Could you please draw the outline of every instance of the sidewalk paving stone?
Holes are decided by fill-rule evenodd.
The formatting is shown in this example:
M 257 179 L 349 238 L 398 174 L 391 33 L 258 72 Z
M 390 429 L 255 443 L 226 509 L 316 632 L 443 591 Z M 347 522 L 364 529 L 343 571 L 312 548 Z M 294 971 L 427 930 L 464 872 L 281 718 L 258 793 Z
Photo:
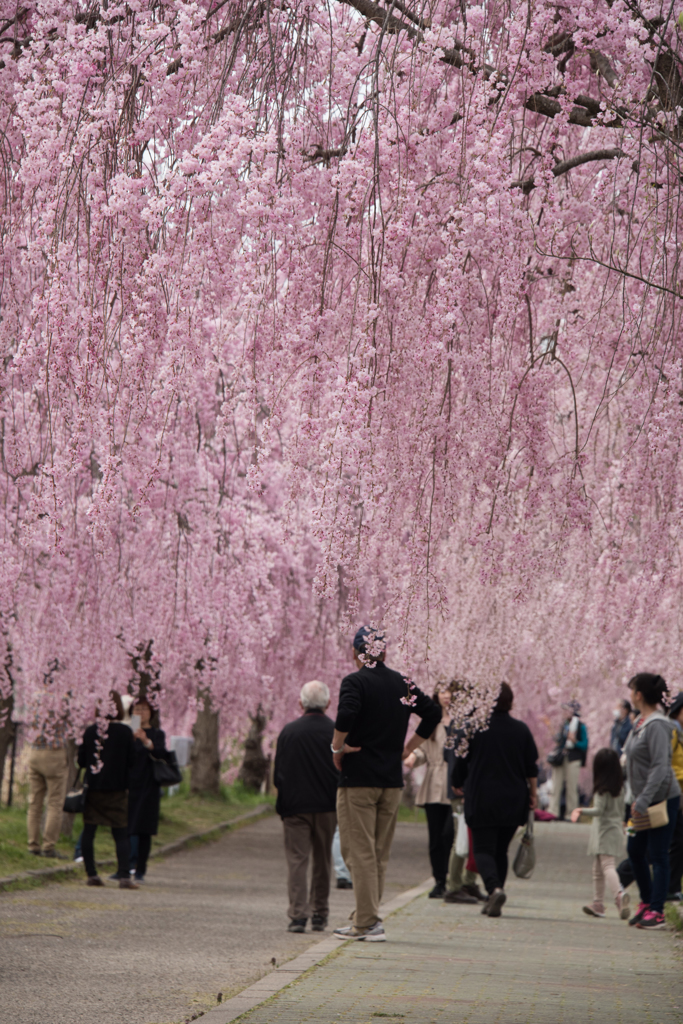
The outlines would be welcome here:
M 509 879 L 507 903 L 499 920 L 482 916 L 479 907 L 451 905 L 421 897 L 385 921 L 388 942 L 381 944 L 347 943 L 339 952 L 274 998 L 240 1018 L 241 1024 L 379 1024 L 382 1019 L 399 1024 L 573 1024 L 595 1021 L 617 1024 L 678 1024 L 683 1021 L 682 943 L 669 932 L 645 933 L 620 921 L 613 906 L 604 920 L 590 919 L 580 909 L 591 898 L 590 858 L 586 857 L 587 827 L 552 822 L 537 829 L 538 865 L 531 880 Z

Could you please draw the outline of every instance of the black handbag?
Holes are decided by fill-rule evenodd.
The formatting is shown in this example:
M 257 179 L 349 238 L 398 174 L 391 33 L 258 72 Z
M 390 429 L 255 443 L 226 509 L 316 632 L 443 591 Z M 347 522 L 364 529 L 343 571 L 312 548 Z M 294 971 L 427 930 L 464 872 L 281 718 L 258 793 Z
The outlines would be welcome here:
M 81 773 L 80 768 L 72 787 L 66 795 L 64 800 L 63 809 L 65 813 L 73 814 L 84 813 L 87 787 L 84 783 L 81 789 L 76 789 Z
M 155 783 L 160 786 L 170 786 L 179 784 L 182 780 L 182 774 L 177 762 L 177 757 L 175 751 L 167 751 L 163 759 L 155 757 L 150 754 L 150 758 L 152 762 L 153 774 Z
M 563 748 L 558 748 L 547 756 L 547 762 L 553 767 L 561 767 L 563 763 L 565 755 L 565 752 Z

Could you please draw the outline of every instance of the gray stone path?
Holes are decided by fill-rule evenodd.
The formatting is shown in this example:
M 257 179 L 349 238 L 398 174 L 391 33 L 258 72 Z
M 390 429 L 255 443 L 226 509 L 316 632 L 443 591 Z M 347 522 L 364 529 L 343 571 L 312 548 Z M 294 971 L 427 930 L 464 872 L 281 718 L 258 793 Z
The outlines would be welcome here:
M 216 842 L 176 854 L 162 862 L 150 862 L 147 885 L 136 892 L 120 891 L 113 881 L 103 889 L 88 888 L 78 880 L 22 892 L 0 893 L 0 1024 L 171 1024 L 215 1005 L 218 991 L 229 997 L 271 971 L 274 966 L 296 956 L 323 937 L 319 934 L 293 935 L 286 932 L 286 879 L 280 819 L 272 817 L 227 834 Z M 388 877 L 387 897 L 409 888 L 429 875 L 425 826 L 401 825 L 398 830 Z M 352 892 L 334 890 L 331 901 L 332 923 L 344 922 L 353 904 Z
M 530 882 L 509 881 L 509 900 L 499 921 L 482 917 L 477 907 L 447 905 L 421 897 L 388 918 L 386 944 L 349 943 L 277 996 L 240 1019 L 240 1024 L 380 1024 L 383 1018 L 395 1024 L 584 1024 L 683 1024 L 683 943 L 668 933 L 643 934 L 618 920 L 613 910 L 605 921 L 587 918 L 580 907 L 590 896 L 590 860 L 585 855 L 588 827 L 552 824 L 538 828 L 539 864 Z M 233 995 L 288 960 L 304 952 L 321 938 L 319 934 L 291 935 L 286 932 L 285 868 L 279 819 L 271 818 L 225 836 L 216 843 L 184 852 L 150 867 L 149 886 L 137 892 L 87 888 L 75 881 L 20 893 L 0 893 L 0 1021 L 4 1024 L 171 1024 L 216 1005 L 216 994 Z M 428 874 L 425 826 L 404 824 L 397 829 L 385 900 L 421 882 Z M 344 922 L 352 905 L 352 893 L 333 891 L 331 923 Z
M 683 1021 L 683 961 L 680 942 L 669 932 L 643 933 L 619 920 L 614 909 L 603 921 L 584 916 L 580 908 L 590 895 L 590 860 L 585 855 L 587 827 L 551 823 L 538 828 L 539 863 L 531 881 L 510 880 L 508 902 L 500 919 L 484 918 L 476 907 L 448 905 L 421 897 L 386 920 L 386 944 L 351 943 L 267 1003 L 240 1018 L 241 1024 L 378 1024 L 384 1018 L 396 1024 L 575 1024 L 593 1021 L 611 1024 L 672 1024 Z

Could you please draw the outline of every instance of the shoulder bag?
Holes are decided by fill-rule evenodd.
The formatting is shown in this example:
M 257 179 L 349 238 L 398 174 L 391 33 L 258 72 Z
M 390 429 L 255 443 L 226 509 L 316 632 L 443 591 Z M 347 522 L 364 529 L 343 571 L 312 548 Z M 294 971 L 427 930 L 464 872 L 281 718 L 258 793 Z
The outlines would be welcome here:
M 153 773 L 155 783 L 160 786 L 169 786 L 176 785 L 182 782 L 182 774 L 177 762 L 177 757 L 175 751 L 167 751 L 162 759 L 149 754 L 152 763 Z
M 645 815 L 636 815 L 631 818 L 631 827 L 635 832 L 660 828 L 668 824 L 669 820 L 667 804 L 667 800 L 664 800 L 648 807 Z
M 522 879 L 526 879 L 530 878 L 536 863 L 536 857 L 533 831 L 534 813 L 532 809 L 529 813 L 528 821 L 513 862 L 513 869 L 516 876 Z
M 79 769 L 72 787 L 66 795 L 64 801 L 63 812 L 71 814 L 83 813 L 85 808 L 85 800 L 87 791 L 87 787 L 84 783 L 80 789 L 77 788 L 81 773 L 81 769 Z

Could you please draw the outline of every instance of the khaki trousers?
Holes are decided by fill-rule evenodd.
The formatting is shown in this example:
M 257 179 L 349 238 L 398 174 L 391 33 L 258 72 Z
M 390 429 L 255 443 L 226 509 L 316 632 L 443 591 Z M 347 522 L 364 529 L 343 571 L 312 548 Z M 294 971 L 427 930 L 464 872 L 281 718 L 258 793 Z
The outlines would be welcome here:
M 337 794 L 337 816 L 339 824 L 342 856 L 351 873 L 353 883 L 356 907 L 352 920 L 357 929 L 366 929 L 371 927 L 379 921 L 379 907 L 382 898 L 385 875 L 390 853 L 402 791 L 400 788 L 359 787 L 339 787 Z
M 464 867 L 468 858 L 460 856 L 456 852 L 457 830 L 454 836 L 453 845 L 451 849 L 448 866 L 448 872 L 446 882 L 446 888 L 447 892 L 459 892 L 464 884 L 472 884 L 476 883 L 477 875 Z M 463 813 L 463 800 L 460 798 L 451 801 L 453 815 Z
M 313 914 L 327 920 L 329 912 L 329 898 L 332 857 L 332 843 L 336 827 L 336 813 L 332 811 L 294 815 L 283 818 L 284 841 L 288 870 L 289 916 L 293 920 L 308 918 Z M 307 882 L 307 872 L 312 853 L 310 896 Z
M 575 808 L 579 806 L 578 788 L 579 774 L 582 763 L 578 760 L 569 762 L 566 756 L 560 767 L 552 767 L 552 773 L 553 791 L 549 808 L 550 812 L 559 818 L 560 810 L 560 804 L 563 785 L 566 784 L 566 814 L 567 820 Z
M 47 812 L 42 847 L 43 853 L 54 849 L 59 836 L 68 776 L 68 751 L 66 747 L 55 750 L 47 749 L 39 749 L 32 747 L 29 754 L 28 766 L 29 770 L 29 791 L 27 820 L 28 846 L 29 850 L 41 851 L 40 829 L 44 802 L 47 796 Z

